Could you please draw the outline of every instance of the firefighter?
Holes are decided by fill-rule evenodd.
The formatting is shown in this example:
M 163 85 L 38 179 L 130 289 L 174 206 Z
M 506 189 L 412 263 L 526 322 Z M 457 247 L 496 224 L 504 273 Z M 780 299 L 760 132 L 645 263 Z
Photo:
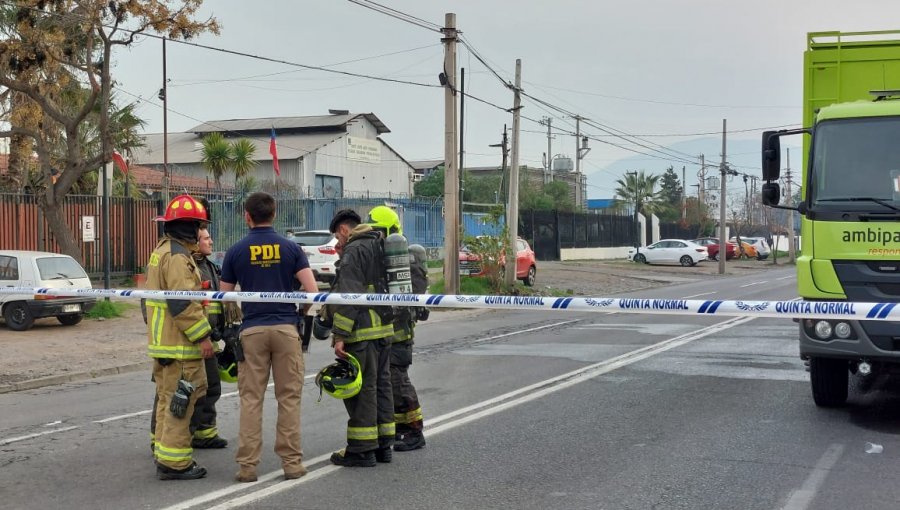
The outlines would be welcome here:
M 327 308 L 326 312 L 333 324 L 332 329 L 334 353 L 338 358 L 345 359 L 349 353 L 358 361 L 362 375 L 362 386 L 358 394 L 344 400 L 349 416 L 347 427 L 347 447 L 332 454 L 331 461 L 337 465 L 351 467 L 373 467 L 378 462 L 390 463 L 395 432 L 389 363 L 391 339 L 393 334 L 389 307 L 371 307 L 356 305 L 334 305 Z M 337 211 L 328 228 L 338 239 L 343 248 L 338 273 L 332 291 L 342 293 L 387 293 L 383 258 L 382 235 L 367 224 L 363 224 L 359 215 L 351 209 Z
M 203 360 L 213 357 L 214 349 L 210 336 L 212 330 L 201 303 L 197 301 L 174 299 L 146 299 L 148 319 L 148 355 L 154 360 L 153 373 L 158 401 L 154 450 L 158 478 L 162 480 L 200 479 L 208 472 L 193 460 L 192 437 L 190 427 L 196 401 L 207 393 L 207 381 Z M 164 234 L 149 257 L 146 286 L 150 290 L 201 290 L 201 275 L 191 254 L 198 251 L 199 229 L 207 220 L 205 207 L 190 195 L 178 195 L 168 205 L 164 215 L 156 220 L 164 222 Z
M 392 341 L 390 361 L 391 383 L 393 392 L 394 410 L 394 418 L 396 425 L 396 438 L 393 449 L 399 452 L 415 450 L 425 446 L 425 439 L 423 433 L 423 416 L 416 390 L 409 377 L 408 370 L 412 362 L 412 351 L 414 340 L 414 331 L 417 321 L 428 320 L 429 310 L 424 307 L 404 307 L 398 309 L 397 316 L 394 322 L 395 333 Z M 411 276 L 413 293 L 418 294 L 426 294 L 428 286 L 427 265 L 427 253 L 421 245 L 415 244 L 409 246 Z
M 192 419 L 192 428 L 193 432 L 192 447 L 200 449 L 219 449 L 227 447 L 228 441 L 218 435 L 216 404 L 221 395 L 221 380 L 219 374 L 218 360 L 214 357 L 205 360 L 204 364 L 208 385 L 207 394 L 202 398 L 198 399 Z M 208 258 L 213 252 L 213 241 L 207 228 L 201 228 L 199 235 L 199 251 L 192 255 L 200 271 L 202 280 L 201 285 L 204 290 L 220 291 L 219 279 L 221 270 Z M 213 331 L 212 337 L 217 341 L 223 337 L 226 324 L 225 307 L 232 309 L 235 304 L 218 301 L 208 301 L 206 305 L 207 316 Z M 208 203 L 200 197 L 199 201 L 204 205 L 207 212 L 207 220 L 211 223 L 212 219 Z M 218 352 L 218 341 L 214 346 Z

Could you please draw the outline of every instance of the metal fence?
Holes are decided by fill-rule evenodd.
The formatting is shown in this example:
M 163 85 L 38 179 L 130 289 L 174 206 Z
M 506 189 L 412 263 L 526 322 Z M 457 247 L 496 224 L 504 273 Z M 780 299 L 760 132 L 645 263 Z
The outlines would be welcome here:
M 275 226 L 275 230 L 283 234 L 290 229 L 315 230 L 327 228 L 335 212 L 343 208 L 353 208 L 364 218 L 374 206 L 389 205 L 398 210 L 403 222 L 404 233 L 411 243 L 417 243 L 429 248 L 443 247 L 444 237 L 442 201 L 427 200 L 399 199 L 395 195 L 389 198 L 382 197 L 335 199 L 279 198 Z M 116 276 L 132 275 L 145 265 L 146 259 L 158 240 L 157 224 L 153 220 L 163 206 L 160 200 L 111 197 L 110 202 L 110 227 L 111 275 Z M 59 252 L 59 247 L 41 211 L 35 196 L 22 194 L 0 194 L 0 249 L 32 250 Z M 100 197 L 70 195 L 65 198 L 64 211 L 67 224 L 82 247 L 82 259 L 88 273 L 95 278 L 103 273 L 102 205 Z M 224 251 L 244 236 L 248 229 L 243 220 L 242 196 L 229 197 L 212 191 L 208 197 L 213 218 L 210 230 L 217 251 Z M 82 236 L 82 217 L 93 218 L 96 240 L 87 242 Z
M 519 220 L 519 232 L 532 246 L 539 260 L 560 260 L 560 250 L 571 248 L 588 248 L 625 246 L 632 243 L 635 230 L 633 216 L 626 214 L 600 214 L 566 213 L 555 211 L 522 211 Z
M 697 237 L 698 227 L 696 226 L 686 226 L 679 223 L 659 223 L 659 233 L 660 239 L 692 239 Z

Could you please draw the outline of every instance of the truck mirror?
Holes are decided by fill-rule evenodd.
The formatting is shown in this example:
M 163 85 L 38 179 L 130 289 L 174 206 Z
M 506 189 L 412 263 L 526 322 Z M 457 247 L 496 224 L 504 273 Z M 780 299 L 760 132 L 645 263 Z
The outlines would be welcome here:
M 768 181 L 778 180 L 780 175 L 780 139 L 777 131 L 764 131 L 762 137 L 762 176 L 763 180 Z
M 774 206 L 779 204 L 781 193 L 779 184 L 774 182 L 767 182 L 762 185 L 761 193 L 763 205 Z

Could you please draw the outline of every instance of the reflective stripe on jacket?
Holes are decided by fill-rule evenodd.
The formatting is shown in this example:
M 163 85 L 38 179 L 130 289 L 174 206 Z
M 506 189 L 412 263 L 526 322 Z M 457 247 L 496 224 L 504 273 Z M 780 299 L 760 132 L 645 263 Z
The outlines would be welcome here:
M 148 317 L 148 355 L 153 358 L 192 359 L 202 359 L 201 352 L 197 343 L 211 334 L 211 327 L 200 301 L 172 299 L 146 299 Z M 193 246 L 169 237 L 164 237 L 151 254 L 147 267 L 147 288 L 151 290 L 201 290 L 201 279 L 199 271 L 191 255 Z
M 359 225 L 353 230 L 341 256 L 340 267 L 332 292 L 349 293 L 378 293 L 379 282 L 384 279 L 381 243 L 381 235 L 368 225 Z M 386 310 L 382 309 L 380 314 L 377 307 L 371 307 L 356 305 L 336 305 L 328 308 L 333 320 L 332 332 L 336 335 L 344 338 L 348 343 L 392 337 L 394 333 L 392 324 L 383 320 L 382 315 Z

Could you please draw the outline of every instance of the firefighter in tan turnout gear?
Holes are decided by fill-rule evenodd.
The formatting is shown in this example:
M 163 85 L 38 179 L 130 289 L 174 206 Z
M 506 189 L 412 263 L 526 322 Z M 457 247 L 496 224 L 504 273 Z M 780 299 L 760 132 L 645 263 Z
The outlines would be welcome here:
M 153 373 L 158 401 L 156 412 L 155 455 L 158 478 L 163 480 L 203 478 L 207 471 L 193 460 L 191 421 L 196 401 L 207 393 L 207 381 L 203 359 L 214 356 L 214 348 L 210 338 L 211 328 L 201 301 L 170 299 L 148 299 L 146 303 L 148 318 L 148 354 L 153 360 Z M 173 290 L 194 291 L 201 290 L 201 275 L 191 254 L 198 251 L 199 229 L 207 220 L 207 214 L 202 204 L 189 195 L 179 195 L 170 202 L 163 216 L 156 220 L 164 222 L 164 235 L 150 255 L 147 267 L 147 289 L 152 290 Z

